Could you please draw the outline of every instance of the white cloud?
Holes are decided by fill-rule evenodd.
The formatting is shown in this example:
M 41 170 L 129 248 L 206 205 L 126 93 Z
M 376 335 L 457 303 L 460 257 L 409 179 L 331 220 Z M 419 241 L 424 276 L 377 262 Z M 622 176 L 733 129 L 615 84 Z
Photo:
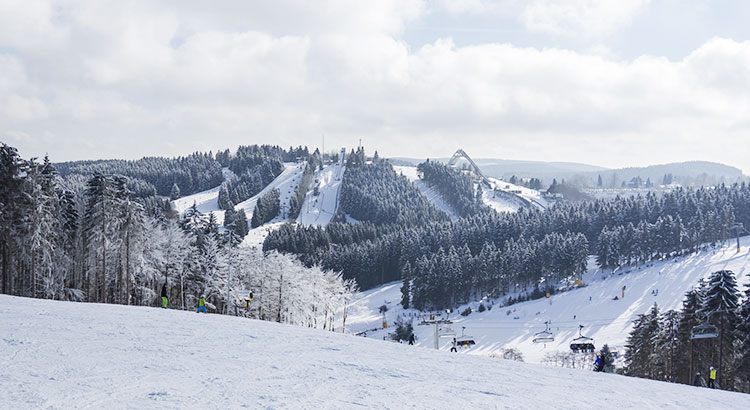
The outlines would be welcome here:
M 608 35 L 628 26 L 636 15 L 649 4 L 651 0 L 497 0 L 438 0 L 432 3 L 432 9 L 452 14 L 486 15 L 484 14 L 512 17 L 523 23 L 528 30 L 556 36 L 579 37 L 590 39 Z
M 594 37 L 608 35 L 630 24 L 635 15 L 641 11 L 651 0 L 533 0 L 525 8 L 522 14 L 522 19 L 530 30 L 556 35 Z
M 144 155 L 179 155 L 199 149 L 216 149 L 251 143 L 316 144 L 325 132 L 327 147 L 356 144 L 359 138 L 383 155 L 444 156 L 461 146 L 475 156 L 588 162 L 616 166 L 694 159 L 718 160 L 750 170 L 750 164 L 740 150 L 726 149 L 750 132 L 745 113 L 750 112 L 750 43 L 717 38 L 707 42 L 680 62 L 646 56 L 630 61 L 614 61 L 605 50 L 587 53 L 495 43 L 461 47 L 444 38 L 414 50 L 398 37 L 403 27 L 426 10 L 422 2 L 361 2 L 343 8 L 338 0 L 328 3 L 290 2 L 285 6 L 240 2 L 210 8 L 201 2 L 188 2 L 180 8 L 150 2 L 136 3 L 65 2 L 53 7 L 37 1 L 32 8 L 0 14 L 0 27 L 7 22 L 0 44 L 0 90 L 6 98 L 0 101 L 0 135 L 11 136 L 26 157 L 51 152 L 55 160 L 98 157 L 134 157 Z M 37 22 L 37 26 L 12 25 L 14 18 Z

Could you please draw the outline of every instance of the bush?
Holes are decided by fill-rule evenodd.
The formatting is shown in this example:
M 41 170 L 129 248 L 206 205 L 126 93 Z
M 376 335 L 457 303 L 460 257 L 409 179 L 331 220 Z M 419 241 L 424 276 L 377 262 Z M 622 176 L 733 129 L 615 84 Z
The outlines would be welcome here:
M 413 333 L 413 327 L 411 322 L 406 322 L 400 317 L 395 322 L 396 326 L 396 330 L 391 336 L 392 340 L 399 341 L 403 340 L 408 341 L 410 337 Z
M 463 311 L 461 313 L 462 316 L 467 316 L 472 313 L 472 309 L 469 307 L 468 307 Z
M 381 305 L 379 309 L 379 313 L 384 313 L 388 311 L 388 307 L 384 304 L 382 305 Z
M 486 309 L 485 305 L 482 303 L 481 302 L 478 308 L 479 313 L 480 312 L 484 312 Z

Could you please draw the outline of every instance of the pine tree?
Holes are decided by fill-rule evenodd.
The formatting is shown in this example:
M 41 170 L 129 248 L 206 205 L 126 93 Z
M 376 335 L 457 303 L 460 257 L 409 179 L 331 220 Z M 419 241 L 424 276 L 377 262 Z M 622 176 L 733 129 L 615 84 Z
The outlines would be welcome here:
M 411 275 L 412 275 L 410 262 L 409 264 L 408 260 L 404 265 L 401 270 L 402 274 L 402 280 L 401 295 L 402 293 L 401 304 L 405 310 L 410 307 L 410 302 L 411 290 L 410 292 L 411 284 Z
M 609 344 L 604 344 L 600 351 L 600 355 L 601 359 L 604 363 L 604 372 L 609 372 L 609 373 L 613 372 L 614 362 L 614 357 L 608 345 Z
M 737 340 L 735 330 L 740 322 L 737 313 L 737 309 L 739 305 L 739 292 L 734 274 L 731 270 L 721 270 L 711 274 L 706 290 L 701 312 L 709 316 L 710 321 L 719 328 L 718 353 L 718 381 L 720 386 L 724 386 L 723 380 L 730 380 L 723 374 L 731 372 L 733 360 L 729 353 Z
M 655 350 L 654 339 L 659 329 L 659 313 L 657 305 L 655 303 L 648 313 L 639 315 L 634 322 L 633 328 L 627 340 L 625 358 L 625 371 L 627 375 L 646 378 L 653 378 L 655 373 L 651 362 L 652 356 Z
M 181 197 L 180 189 L 178 185 L 175 183 L 174 182 L 170 191 L 170 200 L 175 200 Z
M 675 380 L 685 384 L 692 384 L 693 380 L 693 375 L 691 366 L 696 360 L 697 352 L 693 351 L 693 344 L 691 338 L 691 329 L 701 323 L 698 317 L 698 312 L 700 308 L 701 300 L 699 291 L 695 290 L 690 290 L 686 294 L 683 300 L 678 322 L 677 325 L 677 337 L 678 343 L 676 347 L 674 368 Z
M 739 382 L 746 383 L 750 388 L 750 285 L 748 285 L 741 305 L 738 311 L 738 317 L 737 333 L 739 340 L 736 365 L 734 372 Z M 750 389 L 744 389 L 745 393 Z

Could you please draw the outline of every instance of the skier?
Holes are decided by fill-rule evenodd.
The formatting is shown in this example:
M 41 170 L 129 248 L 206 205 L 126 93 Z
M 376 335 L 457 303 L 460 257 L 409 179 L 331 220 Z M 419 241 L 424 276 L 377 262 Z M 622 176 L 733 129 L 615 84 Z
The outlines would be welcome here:
M 601 354 L 597 354 L 596 361 L 595 359 L 594 365 L 594 369 L 592 369 L 596 372 L 602 372 L 605 364 L 603 359 L 601 356 Z
M 701 387 L 703 384 L 702 378 L 700 372 L 697 372 L 695 376 L 693 384 L 695 385 L 693 386 Z
M 716 369 L 712 366 L 711 365 L 710 369 L 708 385 L 709 388 L 715 388 L 716 374 Z
M 409 336 L 408 343 L 410 345 L 414 345 L 415 339 L 415 337 L 413 333 Z
M 199 299 L 198 306 L 197 314 L 198 313 L 202 312 L 207 313 L 207 311 L 205 305 L 205 295 L 203 294 L 202 293 Z
M 453 339 L 453 345 L 450 350 L 452 352 L 457 352 L 457 341 L 455 337 Z
M 167 308 L 168 299 L 167 294 L 167 285 L 165 281 L 161 291 L 162 302 L 162 306 L 163 308 Z

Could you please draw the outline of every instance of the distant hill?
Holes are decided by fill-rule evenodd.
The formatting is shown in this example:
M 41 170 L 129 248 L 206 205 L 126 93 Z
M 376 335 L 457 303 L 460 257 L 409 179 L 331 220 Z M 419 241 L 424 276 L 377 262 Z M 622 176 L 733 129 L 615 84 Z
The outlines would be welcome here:
M 711 185 L 722 183 L 730 183 L 746 179 L 741 170 L 737 168 L 718 163 L 705 161 L 693 161 L 638 167 L 612 169 L 581 163 L 529 161 L 478 158 L 472 158 L 487 176 L 508 179 L 514 175 L 520 178 L 540 178 L 545 185 L 551 185 L 553 178 L 560 182 L 564 179 L 568 182 L 583 186 L 595 187 L 601 174 L 604 187 L 620 187 L 623 181 L 627 184 L 632 178 L 639 177 L 645 182 L 650 179 L 654 185 L 662 184 L 665 175 L 672 174 L 672 182 L 690 186 Z M 425 159 L 397 157 L 390 160 L 395 165 L 416 165 Z M 436 161 L 447 162 L 449 157 L 430 159 Z
M 673 182 L 688 186 L 710 186 L 722 183 L 733 183 L 745 179 L 740 169 L 719 163 L 703 161 L 691 161 L 685 162 L 657 165 L 645 167 L 636 167 L 606 170 L 582 175 L 589 180 L 592 186 L 601 174 L 604 187 L 610 187 L 614 184 L 618 188 L 624 180 L 627 184 L 632 178 L 639 177 L 644 181 L 650 178 L 653 183 L 658 185 L 662 183 L 665 175 L 672 174 Z

